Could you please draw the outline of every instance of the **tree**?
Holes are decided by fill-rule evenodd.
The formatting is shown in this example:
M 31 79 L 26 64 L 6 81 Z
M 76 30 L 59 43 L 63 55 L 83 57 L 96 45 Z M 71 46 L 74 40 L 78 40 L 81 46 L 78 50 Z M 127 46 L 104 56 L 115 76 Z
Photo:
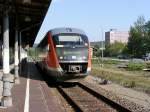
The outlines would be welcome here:
M 101 52 L 100 47 L 99 45 L 94 45 L 93 51 L 93 55 L 97 57 L 100 57 L 101 56 Z
M 150 19 L 145 25 L 145 29 L 147 33 L 146 40 L 145 39 L 146 49 L 146 53 L 150 53 Z
M 115 42 L 115 43 L 107 45 L 106 48 L 105 52 L 107 56 L 113 56 L 111 57 L 118 56 L 120 53 L 121 55 L 124 49 L 125 45 L 125 44 L 119 42 Z
M 144 16 L 139 16 L 137 20 L 134 24 L 134 27 L 137 33 L 138 32 L 140 34 L 144 34 L 145 32 L 145 21 Z
M 140 16 L 134 24 L 134 26 L 131 26 L 129 34 L 129 38 L 127 46 L 128 50 L 128 52 L 131 56 L 136 57 L 140 57 L 146 52 L 143 50 L 146 46 L 145 45 L 145 37 L 147 33 L 146 34 L 145 25 L 145 20 L 143 16 Z
M 147 23 L 146 21 L 145 27 L 145 31 L 146 31 L 148 36 L 150 36 L 150 19 Z

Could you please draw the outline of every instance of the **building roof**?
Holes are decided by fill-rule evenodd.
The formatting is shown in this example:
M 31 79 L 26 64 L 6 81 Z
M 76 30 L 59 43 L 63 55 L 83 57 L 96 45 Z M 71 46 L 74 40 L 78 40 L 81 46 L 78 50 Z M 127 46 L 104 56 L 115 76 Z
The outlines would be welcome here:
M 28 45 L 32 46 L 35 40 L 36 36 L 43 21 L 50 4 L 52 0 L 0 0 L 0 24 L 3 28 L 2 20 L 5 10 L 8 10 L 9 14 L 10 26 L 10 40 L 11 42 L 15 40 L 14 37 L 15 37 L 14 33 L 16 28 L 20 31 L 23 33 L 21 33 L 22 37 L 22 43 L 26 44 L 24 45 L 30 44 Z M 17 26 L 16 24 L 17 22 Z

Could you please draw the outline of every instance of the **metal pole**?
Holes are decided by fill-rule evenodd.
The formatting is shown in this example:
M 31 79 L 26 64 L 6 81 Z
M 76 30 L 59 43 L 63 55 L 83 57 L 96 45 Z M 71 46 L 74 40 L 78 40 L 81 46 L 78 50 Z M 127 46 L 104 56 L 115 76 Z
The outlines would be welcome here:
M 22 71 L 21 64 L 21 30 L 19 33 L 19 74 L 20 76 Z
M 102 61 L 102 68 L 103 66 L 103 28 L 101 28 L 102 32 L 102 55 L 101 53 Z
M 2 101 L 2 105 L 6 107 L 12 106 L 12 102 L 11 91 L 11 86 L 10 82 L 11 82 L 9 71 L 10 73 L 9 60 L 9 18 L 8 13 L 6 13 L 3 18 L 3 29 L 4 27 L 3 32 L 3 94 Z
M 14 82 L 17 84 L 21 83 L 19 82 L 19 78 L 18 69 L 19 69 L 18 64 L 19 63 L 18 56 L 18 30 L 16 30 L 15 35 L 15 58 L 14 56 L 15 64 L 15 75 Z
M 21 30 L 19 33 L 19 61 L 21 65 L 21 43 L 22 45 L 21 40 Z
M 104 47 L 103 42 L 103 27 L 101 27 L 101 39 L 102 39 L 100 44 L 101 56 L 101 62 L 100 66 L 103 67 L 103 53 L 104 55 L 103 50 L 103 45 Z

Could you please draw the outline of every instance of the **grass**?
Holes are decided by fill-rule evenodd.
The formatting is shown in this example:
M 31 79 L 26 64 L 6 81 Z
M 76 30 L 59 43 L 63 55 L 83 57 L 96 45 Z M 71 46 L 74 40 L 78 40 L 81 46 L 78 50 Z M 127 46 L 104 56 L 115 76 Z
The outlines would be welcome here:
M 109 68 L 105 68 L 105 65 L 103 68 L 97 67 L 94 65 L 92 68 L 92 75 L 95 76 L 103 78 L 109 80 L 113 81 L 113 82 L 121 85 L 126 87 L 138 89 L 140 88 L 140 90 L 144 90 L 145 91 L 150 92 L 150 74 L 149 77 L 139 73 L 144 73 L 142 72 L 137 73 L 139 72 L 134 71 L 132 72 L 133 71 L 128 71 L 124 70 L 124 71 L 117 69 Z
M 128 64 L 128 68 L 126 68 L 130 71 L 137 71 L 135 70 L 139 71 L 145 68 L 146 68 L 146 64 L 145 63 L 141 63 L 129 62 Z
M 102 62 L 104 63 L 102 64 L 116 64 L 121 63 L 119 61 L 115 60 L 107 59 L 106 61 L 104 58 L 103 62 L 101 59 L 93 59 L 92 62 L 94 64 L 98 64 Z

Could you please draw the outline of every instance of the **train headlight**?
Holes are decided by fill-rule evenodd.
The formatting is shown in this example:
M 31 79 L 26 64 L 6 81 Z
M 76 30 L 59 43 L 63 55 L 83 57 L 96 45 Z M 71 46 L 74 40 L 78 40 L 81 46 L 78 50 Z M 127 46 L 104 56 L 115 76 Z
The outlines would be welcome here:
M 87 57 L 83 56 L 82 59 L 87 59 Z
M 60 55 L 59 59 L 63 59 L 62 55 L 61 57 Z

